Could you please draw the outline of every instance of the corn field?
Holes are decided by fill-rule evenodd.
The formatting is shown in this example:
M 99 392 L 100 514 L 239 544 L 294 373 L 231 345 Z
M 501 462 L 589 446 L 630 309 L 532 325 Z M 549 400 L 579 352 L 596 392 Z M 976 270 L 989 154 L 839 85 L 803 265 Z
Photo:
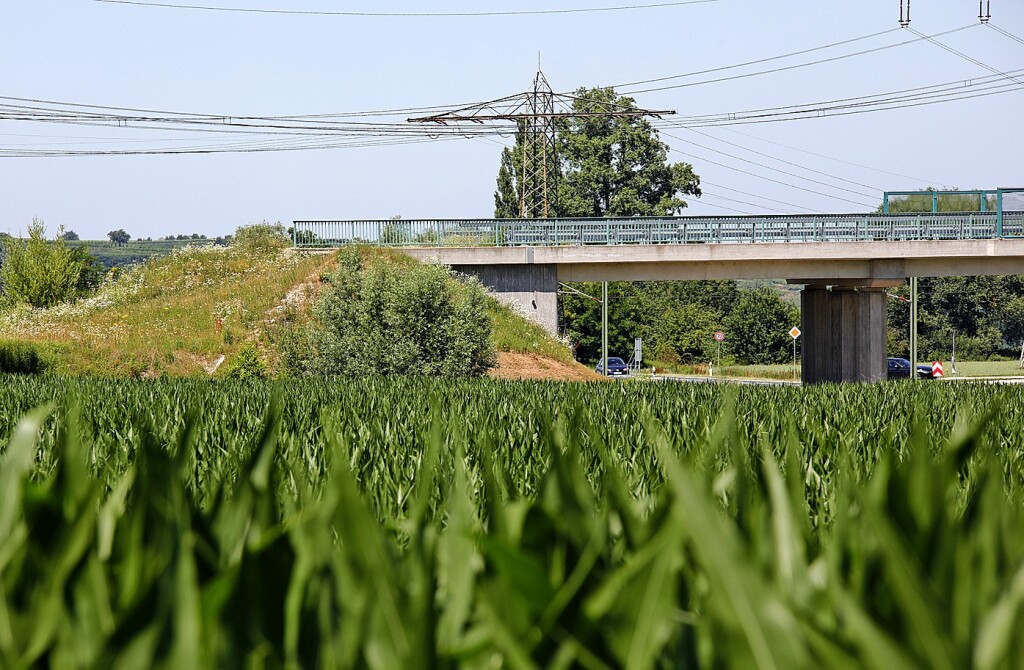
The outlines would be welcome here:
M 1024 429 L 1024 394 L 1013 386 L 897 383 L 868 386 L 723 389 L 713 385 L 599 384 L 406 380 L 300 380 L 280 382 L 140 381 L 0 376 L 0 668 L 831 668 L 1024 668 Z

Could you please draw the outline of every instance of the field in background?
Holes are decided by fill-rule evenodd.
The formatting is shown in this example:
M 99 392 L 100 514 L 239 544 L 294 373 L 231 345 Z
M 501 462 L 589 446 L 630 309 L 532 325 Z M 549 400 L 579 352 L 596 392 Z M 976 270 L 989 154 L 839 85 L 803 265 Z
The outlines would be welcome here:
M 87 240 L 71 241 L 66 244 L 73 247 L 78 246 L 86 247 L 107 269 L 114 267 L 123 268 L 141 263 L 154 258 L 159 258 L 170 255 L 174 250 L 189 246 L 213 245 L 214 240 L 203 238 L 201 239 L 175 240 L 131 240 L 125 245 L 115 245 L 109 241 Z

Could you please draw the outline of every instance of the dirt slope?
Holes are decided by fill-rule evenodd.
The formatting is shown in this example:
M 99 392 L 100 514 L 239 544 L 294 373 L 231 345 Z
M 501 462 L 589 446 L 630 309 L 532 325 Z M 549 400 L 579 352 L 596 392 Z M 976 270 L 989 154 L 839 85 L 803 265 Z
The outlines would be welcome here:
M 577 363 L 567 363 L 536 354 L 503 352 L 498 352 L 498 366 L 489 371 L 490 376 L 501 379 L 518 379 L 564 381 L 602 381 L 602 377 L 591 370 Z

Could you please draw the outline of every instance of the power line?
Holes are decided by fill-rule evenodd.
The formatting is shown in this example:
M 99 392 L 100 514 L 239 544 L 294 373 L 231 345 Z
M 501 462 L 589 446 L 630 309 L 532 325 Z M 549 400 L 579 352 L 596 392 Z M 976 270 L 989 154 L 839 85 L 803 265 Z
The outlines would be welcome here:
M 874 207 L 874 205 L 870 205 L 863 202 L 847 199 L 842 197 L 793 184 L 729 165 L 704 157 L 670 147 L 670 151 L 678 153 L 689 158 L 695 159 L 757 178 L 791 188 L 803 191 L 828 198 L 839 200 L 863 207 Z M 667 133 L 663 134 L 673 137 Z
M 730 128 L 723 128 L 723 130 L 752 139 L 784 148 L 840 163 L 892 176 L 904 178 L 923 183 L 938 185 L 949 183 L 942 180 L 929 180 L 884 170 L 870 166 L 849 161 L 824 154 L 819 153 L 760 137 L 759 137 Z
M 816 210 L 792 203 L 771 198 L 757 194 L 717 184 L 707 181 L 701 178 L 701 186 L 708 185 L 717 189 L 721 189 L 760 199 L 765 200 L 797 209 L 812 213 L 817 213 Z
M 727 141 L 704 132 L 691 128 L 684 128 L 684 129 L 702 136 L 749 152 L 790 166 L 833 179 L 875 191 L 884 191 L 885 189 L 851 180 L 826 172 L 807 167 L 803 165 L 785 160 L 772 155 L 755 150 L 743 145 Z
M 736 213 L 743 215 L 751 215 L 751 212 L 730 207 L 713 203 L 703 203 L 693 199 L 683 196 L 682 199 L 692 204 L 702 204 L 719 209 Z
M 669 8 L 690 5 L 714 3 L 719 0 L 690 0 L 644 4 L 624 5 L 608 7 L 593 7 L 558 9 L 461 12 L 379 12 L 246 8 L 154 2 L 147 2 L 136 0 L 93 0 L 98 3 L 157 8 L 235 13 L 317 16 L 362 17 L 433 18 L 496 17 L 571 14 L 627 11 Z
M 985 24 L 990 28 L 1011 39 L 1023 45 L 1024 45 L 1024 39 L 1023 39 L 1012 33 L 1000 28 L 996 26 L 990 22 Z
M 633 90 L 622 92 L 629 95 L 677 89 L 736 80 L 794 70 L 821 64 L 839 61 L 850 58 L 879 52 L 915 43 L 935 37 L 947 35 L 973 28 L 980 24 L 971 24 L 939 33 L 932 36 L 927 36 L 917 33 L 921 37 L 901 42 L 833 57 L 754 72 L 692 82 Z M 678 75 L 672 78 L 685 77 L 691 75 Z
M 865 197 L 874 197 L 874 194 L 857 191 L 800 175 L 731 154 L 725 152 L 717 151 L 713 148 L 666 133 L 663 133 L 670 137 L 706 150 L 712 151 L 724 156 L 746 163 L 805 181 L 848 193 Z M 864 204 L 854 201 L 847 201 L 859 204 Z
M 1016 83 L 1024 86 L 1024 81 L 1018 78 L 1009 75 L 985 63 L 959 51 L 930 36 L 925 36 L 915 29 L 907 27 L 909 31 L 925 39 L 931 43 L 959 57 L 960 58 L 1000 76 L 1010 79 Z
M 735 64 L 680 74 L 666 76 L 614 85 L 616 89 L 689 77 L 708 74 L 760 64 L 815 52 L 881 36 L 898 31 L 899 27 L 891 29 L 827 44 L 811 48 Z
M 791 214 L 791 212 L 766 205 L 762 203 L 755 203 L 714 193 L 703 191 L 702 193 L 702 197 L 711 197 L 720 199 L 737 204 L 745 205 L 780 214 Z
M 1002 77 L 989 76 L 968 80 L 960 80 L 948 83 L 880 94 L 798 105 L 685 117 L 662 123 L 659 127 L 682 128 L 739 125 L 847 115 L 936 104 L 976 98 L 1021 90 L 1020 86 L 1012 82 L 998 83 Z M 1012 70 L 1007 74 L 1020 74 L 1024 69 Z

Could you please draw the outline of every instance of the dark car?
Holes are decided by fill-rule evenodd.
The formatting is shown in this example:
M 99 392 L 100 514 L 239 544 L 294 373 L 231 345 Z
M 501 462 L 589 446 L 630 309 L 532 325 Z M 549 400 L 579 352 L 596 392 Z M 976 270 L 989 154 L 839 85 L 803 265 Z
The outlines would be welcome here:
M 630 374 L 630 370 L 627 364 L 621 358 L 615 357 L 608 357 L 608 376 L 627 376 Z M 599 362 L 595 370 L 599 374 L 604 374 L 602 362 Z
M 887 358 L 888 379 L 910 379 L 911 363 L 908 359 L 900 358 Z M 933 379 L 933 374 L 931 366 L 927 365 L 916 365 L 918 379 Z

